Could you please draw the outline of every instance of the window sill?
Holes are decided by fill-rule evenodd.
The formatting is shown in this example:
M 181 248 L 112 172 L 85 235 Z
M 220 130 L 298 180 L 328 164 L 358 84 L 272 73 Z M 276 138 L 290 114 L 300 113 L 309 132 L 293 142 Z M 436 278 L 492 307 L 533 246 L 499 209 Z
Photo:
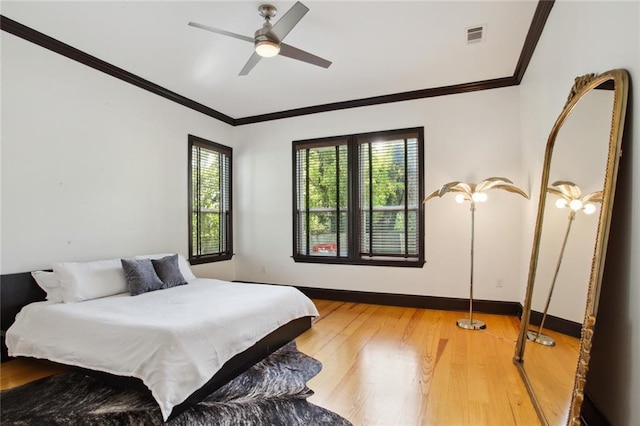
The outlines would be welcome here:
M 371 260 L 361 259 L 339 258 L 327 256 L 305 256 L 295 255 L 291 258 L 297 263 L 309 263 L 332 264 L 354 265 L 363 266 L 373 266 L 396 267 L 407 267 L 422 268 L 426 262 L 422 259 L 408 260 L 391 260 L 379 259 Z
M 223 254 L 221 255 L 215 255 L 203 256 L 193 257 L 188 259 L 191 265 L 195 265 L 215 262 L 229 260 L 233 257 L 233 254 Z

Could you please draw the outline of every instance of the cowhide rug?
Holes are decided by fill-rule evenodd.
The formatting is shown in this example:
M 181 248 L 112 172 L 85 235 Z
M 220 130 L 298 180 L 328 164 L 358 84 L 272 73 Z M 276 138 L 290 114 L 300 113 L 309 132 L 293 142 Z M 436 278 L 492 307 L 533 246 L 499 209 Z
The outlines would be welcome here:
M 170 421 L 168 425 L 314 425 L 351 425 L 347 420 L 332 412 L 308 402 L 307 398 L 314 393 L 306 385 L 307 381 L 320 372 L 322 366 L 319 361 L 298 351 L 295 342 L 291 342 L 234 379 L 201 402 Z M 159 408 L 150 395 L 110 386 L 96 379 L 74 372 L 69 372 L 50 377 L 15 388 L 0 393 L 0 422 L 2 426 L 19 425 L 164 425 Z

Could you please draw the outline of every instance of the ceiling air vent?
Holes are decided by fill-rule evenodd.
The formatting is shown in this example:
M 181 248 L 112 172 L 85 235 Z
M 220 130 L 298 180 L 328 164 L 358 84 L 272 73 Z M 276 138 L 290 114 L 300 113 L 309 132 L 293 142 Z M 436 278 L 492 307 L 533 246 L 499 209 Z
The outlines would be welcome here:
M 484 35 L 486 30 L 485 25 L 479 25 L 481 26 L 476 26 L 468 28 L 467 29 L 467 43 L 475 43 L 480 42 L 484 39 Z

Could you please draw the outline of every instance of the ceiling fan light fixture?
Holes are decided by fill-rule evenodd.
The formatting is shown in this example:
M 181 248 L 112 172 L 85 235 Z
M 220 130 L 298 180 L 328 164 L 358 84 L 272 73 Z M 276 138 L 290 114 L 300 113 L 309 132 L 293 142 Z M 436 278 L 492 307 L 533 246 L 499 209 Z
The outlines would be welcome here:
M 255 52 L 262 57 L 273 57 L 277 55 L 280 51 L 280 46 L 279 44 L 269 40 L 263 40 L 255 43 Z
M 240 71 L 239 76 L 245 76 L 260 62 L 263 57 L 267 58 L 279 55 L 320 67 L 328 68 L 332 62 L 305 51 L 281 42 L 310 9 L 298 1 L 294 4 L 273 26 L 270 21 L 276 15 L 277 10 L 273 5 L 263 4 L 258 8 L 258 12 L 265 19 L 262 27 L 255 31 L 254 38 L 190 21 L 188 25 L 218 34 L 238 39 L 254 44 L 254 51 Z

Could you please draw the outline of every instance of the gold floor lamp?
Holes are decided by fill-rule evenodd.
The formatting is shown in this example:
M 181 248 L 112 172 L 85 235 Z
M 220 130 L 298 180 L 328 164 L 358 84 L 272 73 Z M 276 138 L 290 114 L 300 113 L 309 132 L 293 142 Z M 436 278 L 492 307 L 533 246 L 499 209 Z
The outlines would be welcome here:
M 540 325 L 537 331 L 532 330 L 528 330 L 527 335 L 527 339 L 546 346 L 555 346 L 555 340 L 551 337 L 542 333 L 548 310 L 563 258 L 564 253 L 572 225 L 575 219 L 576 214 L 579 210 L 586 214 L 591 214 L 596 211 L 596 207 L 594 203 L 601 203 L 603 195 L 602 191 L 595 192 L 582 197 L 580 188 L 572 182 L 568 181 L 556 181 L 546 191 L 559 197 L 555 204 L 559 208 L 569 208 L 568 221 L 551 285 L 549 291 Z
M 518 194 L 528 199 L 528 195 L 514 185 L 510 180 L 503 177 L 490 177 L 476 184 L 472 183 L 469 184 L 457 181 L 447 183 L 424 199 L 425 203 L 436 196 L 441 197 L 449 192 L 458 192 L 455 198 L 456 202 L 461 203 L 465 201 L 470 201 L 471 221 L 471 248 L 470 253 L 469 318 L 459 319 L 456 323 L 458 327 L 465 329 L 477 330 L 486 328 L 486 324 L 482 321 L 473 318 L 473 287 L 474 265 L 474 235 L 476 203 L 487 201 L 487 196 L 486 191 L 493 189 L 499 189 Z

